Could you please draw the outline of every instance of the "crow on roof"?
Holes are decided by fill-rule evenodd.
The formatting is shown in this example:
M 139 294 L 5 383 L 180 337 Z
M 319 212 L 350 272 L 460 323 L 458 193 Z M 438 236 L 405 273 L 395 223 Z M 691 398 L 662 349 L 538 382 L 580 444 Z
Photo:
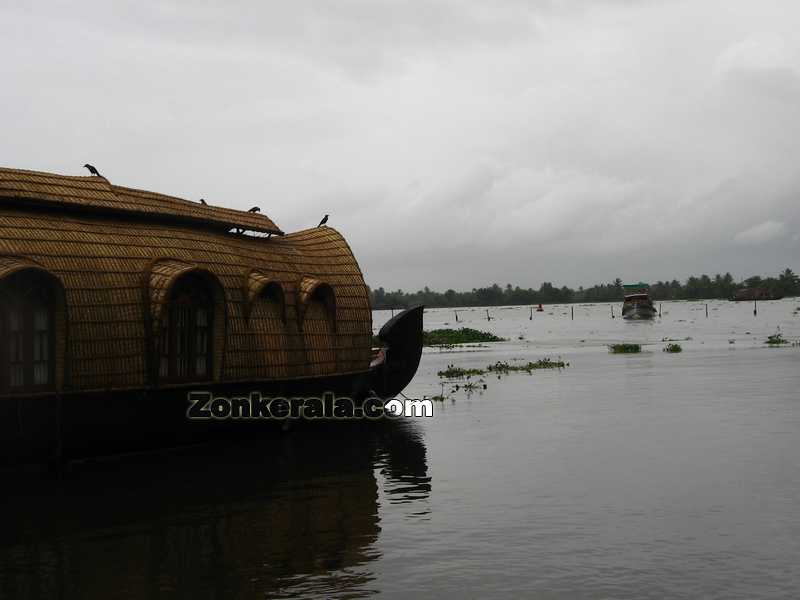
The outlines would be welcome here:
M 324 225 L 328 222 L 329 215 L 327 214 L 325 214 L 325 215 L 318 225 L 318 227 L 320 227 Z
M 256 206 L 255 206 L 248 210 L 248 212 L 253 213 L 258 213 L 260 212 L 260 208 Z
M 85 168 L 89 170 L 90 174 L 94 176 L 101 176 L 98 170 L 92 165 L 88 163 L 84 165 Z

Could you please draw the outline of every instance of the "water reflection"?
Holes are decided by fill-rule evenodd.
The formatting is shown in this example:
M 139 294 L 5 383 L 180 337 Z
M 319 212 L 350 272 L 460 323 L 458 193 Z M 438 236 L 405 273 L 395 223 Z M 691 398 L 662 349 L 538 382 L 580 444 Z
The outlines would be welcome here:
M 428 507 L 426 502 L 431 490 L 431 479 L 428 473 L 425 446 L 419 442 L 409 443 L 413 438 L 407 436 L 397 436 L 393 430 L 385 429 L 380 433 L 381 439 L 380 449 L 376 454 L 376 466 L 380 468 L 380 472 L 384 479 L 384 491 L 387 501 L 391 504 L 421 503 L 417 514 L 428 514 Z
M 226 446 L 215 446 L 80 465 L 61 478 L 6 472 L 6 496 L 0 532 L 0 598 L 109 597 L 136 598 L 173 597 L 211 598 L 370 595 L 370 562 L 379 557 L 376 542 L 381 531 L 377 471 L 390 502 L 427 502 L 430 490 L 425 448 L 413 423 L 391 423 L 305 426 L 270 440 Z

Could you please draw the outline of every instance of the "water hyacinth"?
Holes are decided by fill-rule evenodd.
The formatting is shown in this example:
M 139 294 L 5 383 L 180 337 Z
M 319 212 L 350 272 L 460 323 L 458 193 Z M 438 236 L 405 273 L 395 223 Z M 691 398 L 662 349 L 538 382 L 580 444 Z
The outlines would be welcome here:
M 608 346 L 610 352 L 614 354 L 629 353 L 641 353 L 641 345 L 632 343 L 620 343 L 618 344 L 612 344 Z

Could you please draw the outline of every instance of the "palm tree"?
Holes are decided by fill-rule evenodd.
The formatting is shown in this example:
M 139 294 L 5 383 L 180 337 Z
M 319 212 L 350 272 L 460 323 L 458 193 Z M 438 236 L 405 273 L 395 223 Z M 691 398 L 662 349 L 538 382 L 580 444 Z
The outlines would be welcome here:
M 786 296 L 794 296 L 800 294 L 800 279 L 790 268 L 786 268 L 779 276 L 779 280 L 781 289 Z

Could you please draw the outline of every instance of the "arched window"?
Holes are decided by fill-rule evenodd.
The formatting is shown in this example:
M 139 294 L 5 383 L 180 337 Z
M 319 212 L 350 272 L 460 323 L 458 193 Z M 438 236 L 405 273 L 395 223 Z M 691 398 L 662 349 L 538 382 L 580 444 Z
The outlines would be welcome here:
M 160 345 L 160 375 L 163 379 L 177 381 L 206 380 L 213 377 L 213 355 L 214 307 L 213 294 L 201 277 L 192 272 L 179 278 L 173 285 L 168 297 L 161 324 Z
M 0 382 L 0 388 L 6 392 L 47 390 L 54 386 L 55 378 L 55 295 L 49 277 L 35 270 L 25 270 L 9 275 L 0 282 Z
M 249 323 L 251 334 L 250 339 L 251 343 L 250 347 L 255 376 L 266 378 L 288 377 L 290 364 L 285 312 L 285 296 L 281 284 L 255 271 L 249 278 Z
M 312 278 L 305 278 L 300 282 L 299 307 L 307 365 L 311 375 L 321 375 L 334 373 L 337 367 L 336 328 L 336 301 L 334 291 L 330 285 Z

